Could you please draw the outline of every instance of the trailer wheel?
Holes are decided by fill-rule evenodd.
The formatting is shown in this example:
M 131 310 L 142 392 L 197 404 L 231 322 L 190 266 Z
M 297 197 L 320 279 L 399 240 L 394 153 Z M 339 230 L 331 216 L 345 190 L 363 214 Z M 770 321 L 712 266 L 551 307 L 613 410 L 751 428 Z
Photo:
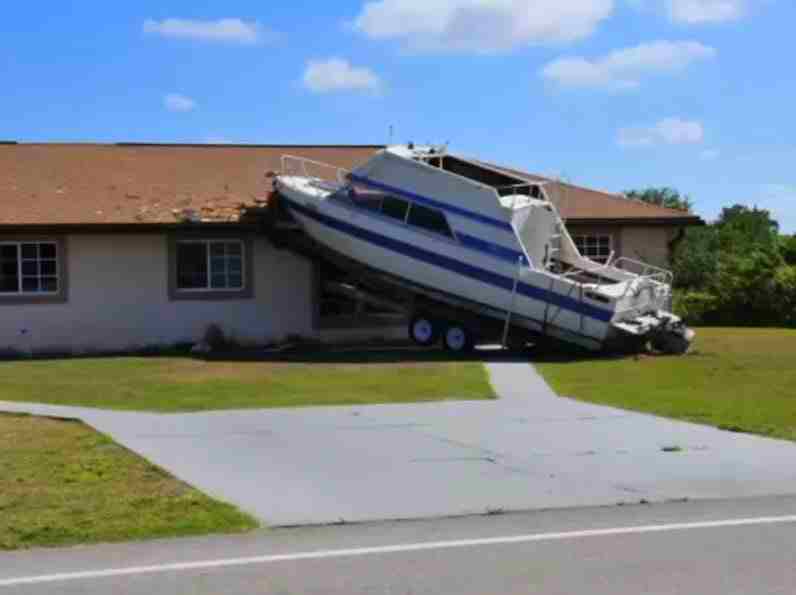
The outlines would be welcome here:
M 437 323 L 431 318 L 425 315 L 420 314 L 414 316 L 411 320 L 409 326 L 409 336 L 416 344 L 425 347 L 433 345 L 437 341 L 439 332 Z
M 473 339 L 471 333 L 465 328 L 458 324 L 451 324 L 446 329 L 443 338 L 444 345 L 447 350 L 456 353 L 465 353 L 470 351 L 473 347 Z

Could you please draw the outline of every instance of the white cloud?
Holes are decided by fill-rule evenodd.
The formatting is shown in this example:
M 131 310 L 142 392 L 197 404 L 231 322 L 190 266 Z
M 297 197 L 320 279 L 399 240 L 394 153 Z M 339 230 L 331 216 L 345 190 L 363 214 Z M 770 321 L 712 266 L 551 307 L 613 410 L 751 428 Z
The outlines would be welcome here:
M 716 149 L 707 149 L 700 152 L 699 158 L 704 161 L 713 161 L 717 160 L 720 156 L 720 151 Z
M 701 143 L 704 138 L 704 129 L 702 124 L 697 121 L 684 120 L 677 117 L 671 117 L 662 120 L 650 127 L 629 127 L 620 129 L 617 138 L 618 144 L 623 147 L 641 147 L 662 144 L 674 145 L 693 144 Z
M 197 106 L 196 101 L 189 97 L 175 93 L 170 93 L 165 96 L 163 100 L 164 106 L 167 110 L 174 112 L 179 112 L 183 113 L 193 111 Z
M 716 49 L 694 41 L 670 41 L 662 40 L 642 44 L 633 47 L 616 50 L 602 57 L 590 60 L 582 57 L 560 58 L 549 63 L 540 70 L 541 77 L 563 86 L 572 87 L 600 87 L 614 89 L 631 89 L 639 86 L 642 78 L 655 74 L 679 72 L 696 62 L 713 58 L 716 54 Z
M 667 0 L 669 16 L 672 21 L 688 24 L 696 24 L 722 22 L 736 20 L 742 17 L 746 11 L 746 0 Z
M 537 43 L 567 42 L 590 36 L 601 22 L 613 13 L 614 0 L 372 0 L 367 2 L 353 24 L 354 28 L 370 38 L 384 40 L 389 39 L 401 41 L 404 46 L 412 50 L 494 52 Z
M 378 91 L 382 84 L 378 76 L 368 68 L 352 66 L 347 60 L 339 58 L 331 58 L 326 60 L 309 61 L 303 76 L 303 83 L 305 87 L 316 93 L 321 93 L 347 91 Z
M 216 20 L 197 20 L 173 18 L 169 18 L 161 21 L 149 19 L 144 22 L 143 29 L 144 33 L 159 35 L 165 37 L 199 40 L 204 41 L 254 45 L 259 43 L 274 35 L 256 22 L 247 22 L 237 18 L 224 18 Z

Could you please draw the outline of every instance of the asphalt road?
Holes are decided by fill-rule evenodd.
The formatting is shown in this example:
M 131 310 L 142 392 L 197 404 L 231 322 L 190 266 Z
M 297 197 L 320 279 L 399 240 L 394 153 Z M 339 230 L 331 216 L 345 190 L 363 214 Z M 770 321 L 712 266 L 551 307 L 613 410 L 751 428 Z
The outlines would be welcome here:
M 217 594 L 412 594 L 563 593 L 626 595 L 655 594 L 741 595 L 792 594 L 796 592 L 796 496 L 728 501 L 708 501 L 564 510 L 420 521 L 274 530 L 234 537 L 219 537 L 0 554 L 0 595 L 11 594 Z

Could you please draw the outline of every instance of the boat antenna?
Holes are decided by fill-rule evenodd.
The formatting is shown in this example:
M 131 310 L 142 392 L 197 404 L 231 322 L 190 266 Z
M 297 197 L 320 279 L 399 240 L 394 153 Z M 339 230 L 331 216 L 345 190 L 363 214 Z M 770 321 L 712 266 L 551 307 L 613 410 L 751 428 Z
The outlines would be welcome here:
M 394 128 L 392 124 L 390 124 L 388 130 L 389 141 L 389 145 L 392 145 L 393 143 Z

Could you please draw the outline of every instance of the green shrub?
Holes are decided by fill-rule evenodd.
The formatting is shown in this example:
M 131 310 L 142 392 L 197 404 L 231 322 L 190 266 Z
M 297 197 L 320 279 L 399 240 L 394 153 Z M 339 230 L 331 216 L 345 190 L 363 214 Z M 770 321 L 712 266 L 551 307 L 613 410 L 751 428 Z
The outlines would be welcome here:
M 697 291 L 676 291 L 674 295 L 674 312 L 684 320 L 688 325 L 697 326 L 705 325 L 707 316 L 716 310 L 718 299 L 710 293 Z

